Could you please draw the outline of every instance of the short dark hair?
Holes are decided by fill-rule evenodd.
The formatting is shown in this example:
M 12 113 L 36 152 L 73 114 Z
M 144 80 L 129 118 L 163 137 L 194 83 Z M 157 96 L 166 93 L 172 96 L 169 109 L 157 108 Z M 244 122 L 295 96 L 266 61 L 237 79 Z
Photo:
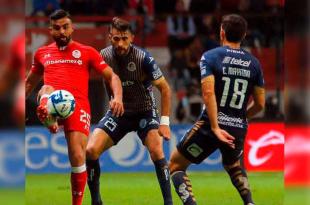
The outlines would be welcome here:
M 66 17 L 71 19 L 71 17 L 69 13 L 69 12 L 66 11 L 62 9 L 57 9 L 59 10 L 55 10 L 49 17 L 50 21 L 54 20 L 58 20 L 59 19 L 64 18 Z
M 131 28 L 130 22 L 127 21 L 118 17 L 113 17 L 112 21 L 111 22 L 110 29 L 110 33 L 113 28 L 115 28 L 117 30 L 122 32 L 129 31 L 132 33 L 133 33 L 132 26 Z
M 221 24 L 222 28 L 225 32 L 225 34 L 227 41 L 232 42 L 241 42 L 243 39 L 246 33 L 247 29 L 247 21 L 241 16 L 237 14 L 230 14 L 222 17 L 222 21 Z

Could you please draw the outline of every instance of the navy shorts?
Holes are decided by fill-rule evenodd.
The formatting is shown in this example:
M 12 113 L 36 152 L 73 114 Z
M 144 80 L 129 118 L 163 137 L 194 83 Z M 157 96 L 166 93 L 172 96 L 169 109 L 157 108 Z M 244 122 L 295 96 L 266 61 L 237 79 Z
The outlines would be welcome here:
M 228 165 L 232 164 L 242 157 L 243 155 L 244 139 L 246 135 L 246 129 L 221 127 L 234 137 L 235 137 L 235 149 L 230 148 L 229 146 L 219 141 L 218 139 L 211 130 L 210 124 L 204 120 L 200 118 L 200 120 L 196 122 L 190 130 L 186 132 L 186 133 L 178 144 L 177 147 L 178 151 L 187 159 L 193 163 L 199 164 L 214 152 L 215 150 L 220 149 L 222 155 L 223 163 L 224 165 Z
M 103 118 L 99 122 L 96 127 L 101 129 L 105 131 L 109 135 L 113 141 L 115 145 L 128 133 L 132 131 L 136 131 L 143 144 L 147 135 L 150 130 L 159 128 L 159 120 L 158 111 L 155 109 L 149 111 L 141 113 L 134 113 L 130 114 L 126 113 L 119 117 L 112 116 L 112 112 L 109 110 Z

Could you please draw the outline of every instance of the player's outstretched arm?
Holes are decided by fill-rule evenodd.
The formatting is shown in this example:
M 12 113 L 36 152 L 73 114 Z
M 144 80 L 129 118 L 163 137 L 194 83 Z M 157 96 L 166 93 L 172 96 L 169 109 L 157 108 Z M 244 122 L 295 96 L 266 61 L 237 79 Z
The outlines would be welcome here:
M 169 140 L 171 135 L 170 133 L 170 129 L 169 124 L 170 124 L 169 120 L 171 105 L 171 90 L 169 85 L 165 78 L 162 75 L 162 77 L 152 82 L 157 87 L 161 94 L 161 120 L 159 128 L 159 134 L 164 137 L 165 140 Z
M 253 95 L 253 99 L 254 103 L 248 107 L 246 115 L 248 119 L 250 119 L 256 115 L 258 113 L 264 109 L 265 105 L 265 89 L 261 87 L 255 86 L 254 89 Z
M 123 115 L 124 111 L 123 103 L 122 98 L 123 100 L 122 87 L 121 82 L 118 76 L 113 72 L 112 68 L 108 66 L 108 67 L 103 70 L 103 75 L 104 79 L 110 87 L 113 93 L 113 98 L 110 102 L 110 107 L 112 111 L 113 115 L 118 117 L 122 115 Z
M 234 137 L 232 136 L 224 130 L 220 129 L 219 124 L 218 126 L 218 121 L 217 116 L 218 118 L 217 112 L 218 112 L 217 108 L 216 95 L 215 97 L 214 84 L 215 84 L 214 75 L 210 75 L 202 79 L 202 91 L 203 99 L 209 118 L 212 130 L 219 140 L 233 148 L 235 147 L 234 141 Z
M 42 75 L 35 73 L 31 71 L 30 71 L 26 79 L 25 85 L 26 97 L 27 98 L 33 90 L 41 80 L 42 76 Z

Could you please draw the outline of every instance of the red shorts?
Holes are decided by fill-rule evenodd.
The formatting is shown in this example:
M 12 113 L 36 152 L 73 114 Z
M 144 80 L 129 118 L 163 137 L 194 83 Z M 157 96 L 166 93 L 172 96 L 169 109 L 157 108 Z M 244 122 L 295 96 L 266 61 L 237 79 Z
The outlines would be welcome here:
M 78 131 L 83 133 L 87 136 L 89 135 L 90 123 L 91 118 L 90 111 L 90 107 L 88 102 L 76 101 L 76 106 L 74 112 L 69 118 L 62 120 L 59 121 L 61 125 L 65 126 L 64 127 L 64 131 Z

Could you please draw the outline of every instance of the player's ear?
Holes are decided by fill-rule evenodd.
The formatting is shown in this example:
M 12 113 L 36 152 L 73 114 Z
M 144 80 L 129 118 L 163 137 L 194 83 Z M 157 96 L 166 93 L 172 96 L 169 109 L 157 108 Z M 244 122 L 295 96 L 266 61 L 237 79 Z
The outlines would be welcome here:
M 242 40 L 245 39 L 245 38 L 247 34 L 248 33 L 244 33 Z
M 220 34 L 220 39 L 223 40 L 225 39 L 225 32 L 221 27 Z
M 50 24 L 48 28 L 50 33 L 51 35 L 52 33 L 52 26 Z
M 131 40 L 133 43 L 135 36 L 133 33 L 131 36 Z

